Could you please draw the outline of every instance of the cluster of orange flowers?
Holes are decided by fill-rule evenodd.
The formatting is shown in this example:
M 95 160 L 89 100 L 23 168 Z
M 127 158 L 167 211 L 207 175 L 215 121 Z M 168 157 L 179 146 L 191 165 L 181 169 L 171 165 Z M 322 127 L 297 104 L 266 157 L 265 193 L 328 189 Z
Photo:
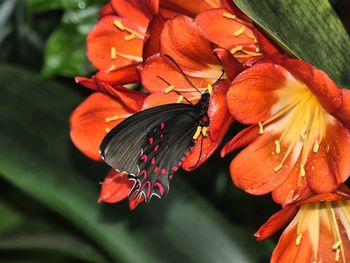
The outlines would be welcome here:
M 200 91 L 205 92 L 209 85 L 217 81 L 210 98 L 208 113 L 209 121 L 208 134 L 200 145 L 196 144 L 182 164 L 183 169 L 192 170 L 203 164 L 218 147 L 227 131 L 235 120 L 248 126 L 221 149 L 222 157 L 235 150 L 242 149 L 230 164 L 230 174 L 235 185 L 253 195 L 272 193 L 273 200 L 282 205 L 283 209 L 268 220 L 255 235 L 260 240 L 265 239 L 291 221 L 283 233 L 273 253 L 271 262 L 350 262 L 350 190 L 344 184 L 350 174 L 350 92 L 340 88 L 323 72 L 304 61 L 288 57 L 270 40 L 231 1 L 219 0 L 195 0 L 191 1 L 169 0 L 112 0 L 100 10 L 100 19 L 87 37 L 87 56 L 98 72 L 90 78 L 76 77 L 77 82 L 95 91 L 71 115 L 71 137 L 75 145 L 86 155 L 95 160 L 100 160 L 99 145 L 106 134 L 126 118 L 142 110 L 169 103 L 187 103 L 184 98 L 194 103 L 200 99 L 200 95 L 185 78 L 190 80 Z M 117 202 L 127 197 L 133 185 L 128 179 L 126 174 L 111 170 L 105 179 L 99 201 L 104 202 Z M 140 83 L 147 92 L 138 92 L 121 86 L 130 83 Z M 143 199 L 130 199 L 130 208 L 135 208 Z M 169 55 L 183 72 L 179 71 L 165 55 Z M 161 79 L 169 80 L 170 86 Z M 220 78 L 224 69 L 225 74 Z

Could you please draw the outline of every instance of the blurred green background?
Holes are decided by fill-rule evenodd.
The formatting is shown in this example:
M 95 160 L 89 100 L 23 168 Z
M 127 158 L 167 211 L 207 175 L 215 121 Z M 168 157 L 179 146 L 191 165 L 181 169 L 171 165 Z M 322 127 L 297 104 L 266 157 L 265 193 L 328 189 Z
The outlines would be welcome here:
M 141 205 L 134 211 L 129 211 L 127 201 L 110 205 L 97 203 L 100 186 L 98 182 L 102 181 L 108 169 L 106 165 L 91 161 L 74 148 L 69 139 L 68 118 L 73 109 L 89 94 L 88 90 L 74 83 L 73 77 L 77 75 L 91 75 L 94 71 L 85 56 L 85 37 L 96 21 L 99 8 L 107 1 L 91 0 L 0 0 L 0 171 L 0 262 L 268 262 L 277 238 L 257 243 L 252 235 L 279 207 L 271 201 L 270 196 L 256 197 L 248 195 L 234 187 L 228 174 L 228 167 L 233 155 L 223 159 L 216 155 L 201 168 L 192 173 L 181 173 L 174 177 L 169 195 L 161 200 L 154 198 L 150 204 Z M 332 4 L 348 32 L 350 28 L 350 1 L 333 0 Z M 235 125 L 230 132 L 229 138 L 242 127 Z

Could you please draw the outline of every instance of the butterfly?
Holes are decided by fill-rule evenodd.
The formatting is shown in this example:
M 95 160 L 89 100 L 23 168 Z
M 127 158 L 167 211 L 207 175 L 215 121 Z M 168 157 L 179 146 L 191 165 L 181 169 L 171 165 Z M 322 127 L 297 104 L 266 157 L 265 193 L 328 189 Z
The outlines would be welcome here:
M 112 129 L 104 138 L 100 146 L 100 153 L 102 158 L 106 163 L 117 171 L 127 173 L 130 179 L 135 181 L 134 185 L 128 197 L 137 199 L 142 193 L 147 203 L 154 194 L 160 198 L 166 194 L 169 190 L 169 184 L 173 174 L 181 167 L 184 160 L 192 151 L 195 143 L 200 136 L 206 137 L 209 124 L 208 110 L 210 97 L 210 92 L 207 91 L 201 95 L 200 100 L 195 104 L 175 103 L 158 106 L 142 111 L 131 116 Z

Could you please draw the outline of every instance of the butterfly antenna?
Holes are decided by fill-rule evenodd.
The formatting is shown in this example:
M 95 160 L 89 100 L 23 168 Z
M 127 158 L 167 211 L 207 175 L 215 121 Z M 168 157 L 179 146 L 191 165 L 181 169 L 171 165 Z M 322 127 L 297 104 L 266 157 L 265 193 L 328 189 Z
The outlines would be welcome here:
M 225 73 L 225 70 L 223 69 L 221 70 L 222 72 L 220 76 L 212 85 L 213 86 L 215 86 L 220 79 L 221 81 L 221 79 Z
M 178 91 L 176 90 L 171 90 L 176 93 L 180 96 L 181 96 L 189 103 L 193 105 L 192 102 L 183 95 Z M 158 75 L 156 76 L 168 85 L 168 86 L 172 86 L 171 83 L 170 83 L 160 76 Z
M 186 80 L 191 86 L 192 87 L 198 92 L 201 94 L 203 93 L 194 85 L 183 71 L 181 68 L 172 57 L 166 54 L 164 55 L 168 58 L 174 63 L 181 73 Z

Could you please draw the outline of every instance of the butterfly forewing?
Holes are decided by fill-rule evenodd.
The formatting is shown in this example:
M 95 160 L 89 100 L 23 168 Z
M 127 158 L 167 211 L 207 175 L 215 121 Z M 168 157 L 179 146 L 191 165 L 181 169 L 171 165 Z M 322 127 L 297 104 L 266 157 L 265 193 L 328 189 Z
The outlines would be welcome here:
M 139 182 L 141 189 L 147 181 L 152 184 L 150 188 L 151 194 L 156 181 L 162 184 L 165 190 L 168 188 L 169 180 L 168 178 L 169 172 L 158 181 L 156 180 L 162 173 L 161 166 L 169 171 L 174 164 L 178 163 L 191 142 L 198 122 L 198 117 L 193 105 L 183 104 L 169 104 L 156 107 L 135 114 L 125 120 L 109 132 L 103 140 L 100 147 L 101 156 L 111 167 L 119 171 L 125 172 L 138 178 L 144 178 L 144 172 L 141 176 L 141 170 L 145 170 L 147 174 L 145 179 Z M 141 158 L 143 154 L 150 151 L 155 151 L 149 141 L 153 139 L 153 143 L 159 139 L 158 149 L 153 153 L 160 173 L 154 173 L 154 169 L 151 157 L 146 162 Z M 164 135 L 160 139 L 160 131 Z

